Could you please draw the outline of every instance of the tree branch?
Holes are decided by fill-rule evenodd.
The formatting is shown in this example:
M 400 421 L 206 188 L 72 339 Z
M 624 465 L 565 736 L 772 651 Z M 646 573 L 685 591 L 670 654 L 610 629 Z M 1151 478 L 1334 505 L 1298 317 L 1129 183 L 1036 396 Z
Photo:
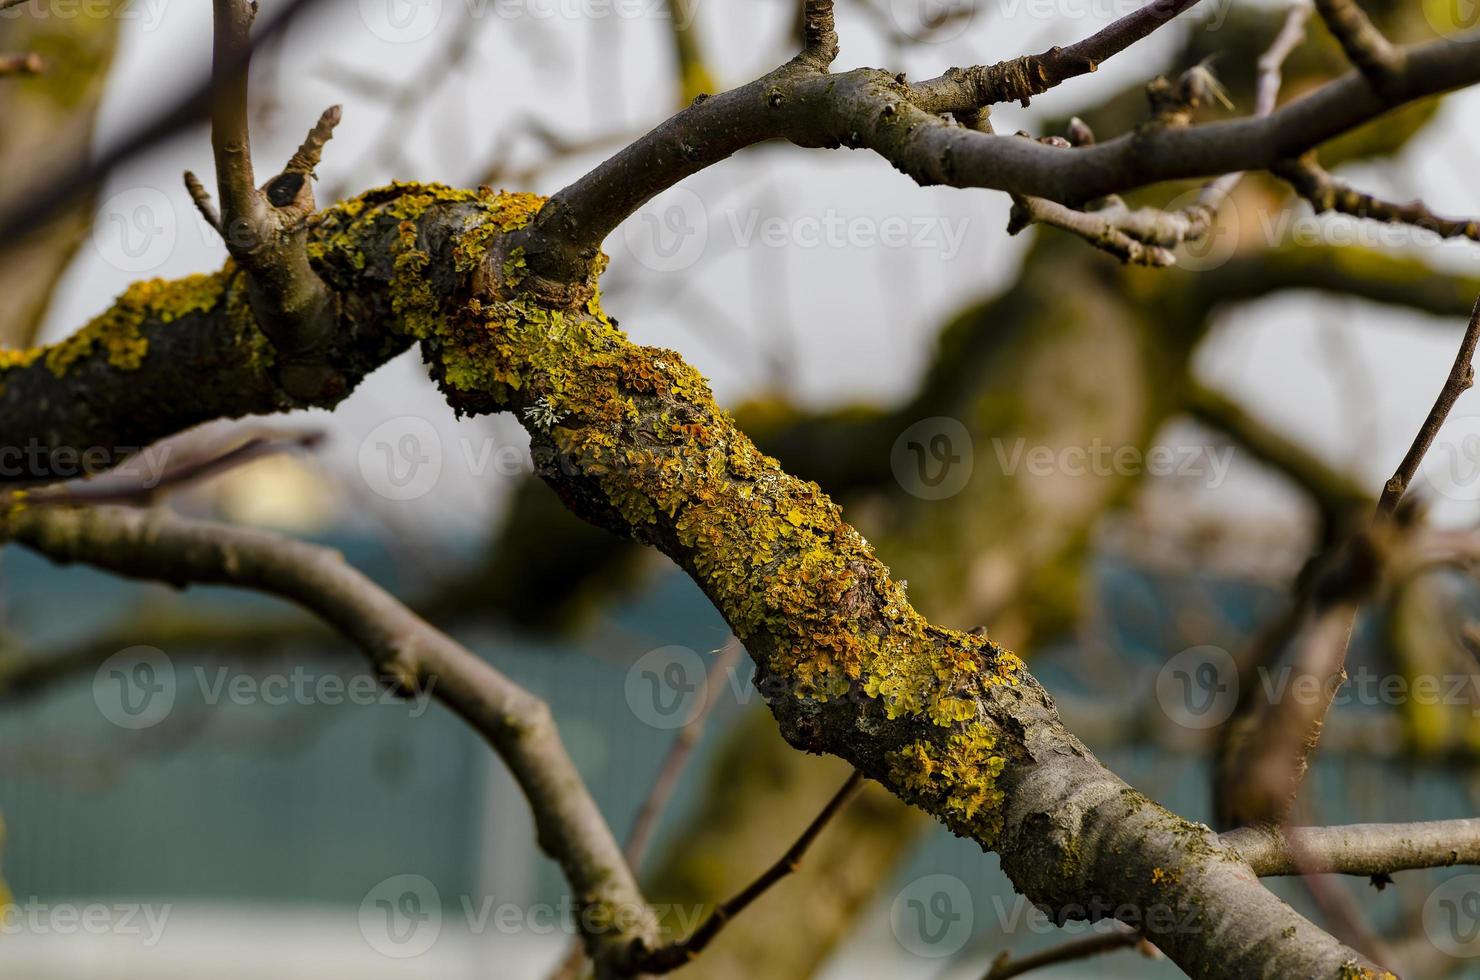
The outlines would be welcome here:
M 1410 870 L 1480 864 L 1480 817 L 1427 822 L 1291 828 L 1284 830 L 1272 826 L 1244 827 L 1221 834 L 1222 842 L 1236 850 L 1254 872 L 1262 877 L 1316 873 L 1370 876 Z

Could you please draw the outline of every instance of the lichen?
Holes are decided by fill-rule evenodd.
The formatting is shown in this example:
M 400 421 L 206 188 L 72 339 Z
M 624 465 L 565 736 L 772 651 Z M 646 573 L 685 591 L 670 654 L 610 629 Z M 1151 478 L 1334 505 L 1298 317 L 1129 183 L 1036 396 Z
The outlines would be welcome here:
M 941 740 L 918 740 L 888 755 L 891 780 L 907 801 L 917 804 L 937 815 L 954 831 L 989 845 L 1001 831 L 1003 794 L 996 784 L 1006 765 L 1004 756 L 993 752 L 998 742 L 991 728 L 983 723 L 973 723 Z
M 193 313 L 209 311 L 220 301 L 232 269 L 228 267 L 216 273 L 191 275 L 177 280 L 152 279 L 133 283 L 115 300 L 114 304 L 66 340 L 44 350 L 46 367 L 58 377 L 63 377 L 75 363 L 99 351 L 104 354 L 108 365 L 120 370 L 135 370 L 141 365 L 150 345 L 142 327 L 149 322 L 166 325 Z

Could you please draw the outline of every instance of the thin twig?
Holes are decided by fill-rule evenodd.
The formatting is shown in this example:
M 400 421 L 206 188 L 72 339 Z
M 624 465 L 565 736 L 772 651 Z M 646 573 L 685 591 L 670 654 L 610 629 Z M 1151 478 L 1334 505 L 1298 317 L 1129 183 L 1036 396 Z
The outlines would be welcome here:
M 1459 396 L 1474 385 L 1474 368 L 1473 361 L 1480 336 L 1480 299 L 1477 299 L 1466 330 L 1447 379 L 1409 449 L 1394 474 L 1386 483 L 1376 509 L 1378 519 L 1390 517 L 1397 509 L 1430 446 Z
M 1025 957 L 1011 961 L 1009 951 L 1002 951 L 982 980 L 1008 980 L 1034 970 L 1090 957 L 1137 945 L 1141 940 L 1139 933 L 1126 927 L 1078 938 Z
M 780 859 L 743 890 L 721 905 L 687 938 L 676 943 L 653 950 L 640 957 L 635 965 L 637 970 L 658 973 L 671 972 L 699 955 L 728 923 L 776 883 L 797 870 L 805 853 L 829 822 L 859 791 L 863 783 L 863 775 L 855 771 Z
M 1392 44 L 1371 21 L 1355 0 L 1315 0 L 1315 4 L 1332 35 L 1337 39 L 1349 59 L 1379 92 L 1388 91 L 1398 81 L 1404 66 L 1404 54 L 1402 48 Z

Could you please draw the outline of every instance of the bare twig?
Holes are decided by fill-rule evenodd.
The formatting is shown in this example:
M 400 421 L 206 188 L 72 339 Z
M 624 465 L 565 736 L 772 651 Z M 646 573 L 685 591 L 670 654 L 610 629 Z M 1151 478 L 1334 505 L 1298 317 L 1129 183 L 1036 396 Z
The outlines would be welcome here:
M 639 969 L 656 973 L 668 973 L 697 957 L 727 924 L 776 883 L 797 870 L 804 854 L 833 817 L 856 795 L 863 783 L 863 776 L 855 771 L 780 859 L 747 887 L 721 905 L 686 939 L 651 951 L 639 957 L 637 965 Z
M 1142 941 L 1139 933 L 1127 927 L 1117 927 L 1110 930 L 1075 939 L 1028 956 L 1013 960 L 1005 949 L 996 959 L 982 980 L 1007 980 L 1046 967 L 1088 958 L 1105 953 L 1138 945 Z
M 1395 513 L 1430 446 L 1459 396 L 1474 385 L 1474 360 L 1477 344 L 1480 340 L 1480 299 L 1477 300 L 1454 361 L 1438 396 L 1394 474 L 1386 483 L 1376 509 L 1377 519 L 1389 518 Z
M 1290 183 L 1294 190 L 1309 202 L 1316 213 L 1334 211 L 1361 218 L 1411 226 L 1434 233 L 1443 238 L 1465 238 L 1480 242 L 1480 220 L 1447 218 L 1437 215 L 1421 201 L 1400 203 L 1383 200 L 1350 187 L 1337 179 L 1319 165 L 1315 152 L 1310 152 L 1297 159 L 1283 162 L 1272 168 L 1273 173 Z
M 252 47 L 250 33 L 257 5 L 246 0 L 213 0 L 214 28 L 211 136 L 221 208 L 219 221 L 229 253 L 249 273 L 249 297 L 256 320 L 272 341 L 282 364 L 284 387 L 300 397 L 312 397 L 336 382 L 320 361 L 337 319 L 337 307 L 331 293 L 309 266 L 306 247 L 306 219 L 315 209 L 311 178 L 324 147 L 341 117 L 338 105 L 325 111 L 283 170 L 259 190 L 254 177 L 248 120 L 248 80 Z M 204 198 L 186 177 L 198 208 Z M 201 210 L 210 219 L 211 210 Z
M 1362 10 L 1356 0 L 1315 0 L 1315 5 L 1332 34 L 1340 43 L 1348 58 L 1378 91 L 1385 91 L 1396 83 L 1404 68 L 1404 49 L 1392 44 L 1376 27 Z

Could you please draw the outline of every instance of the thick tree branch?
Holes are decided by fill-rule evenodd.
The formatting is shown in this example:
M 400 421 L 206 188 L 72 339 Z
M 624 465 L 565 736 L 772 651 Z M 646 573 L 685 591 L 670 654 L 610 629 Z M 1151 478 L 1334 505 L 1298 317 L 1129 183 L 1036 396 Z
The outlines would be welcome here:
M 483 736 L 508 765 L 531 804 L 540 847 L 562 867 L 582 913 L 577 920 L 597 925 L 585 933 L 587 949 L 599 965 L 624 956 L 629 943 L 649 939 L 655 926 L 621 851 L 563 746 L 546 704 L 420 618 L 330 550 L 266 532 L 181 518 L 166 511 L 108 507 L 81 509 L 38 505 L 11 510 L 0 519 L 0 540 L 14 540 L 60 563 L 80 562 L 130 577 L 159 580 L 181 587 L 192 584 L 230 585 L 273 594 L 309 609 L 358 645 L 399 691 L 429 693 L 454 711 Z

